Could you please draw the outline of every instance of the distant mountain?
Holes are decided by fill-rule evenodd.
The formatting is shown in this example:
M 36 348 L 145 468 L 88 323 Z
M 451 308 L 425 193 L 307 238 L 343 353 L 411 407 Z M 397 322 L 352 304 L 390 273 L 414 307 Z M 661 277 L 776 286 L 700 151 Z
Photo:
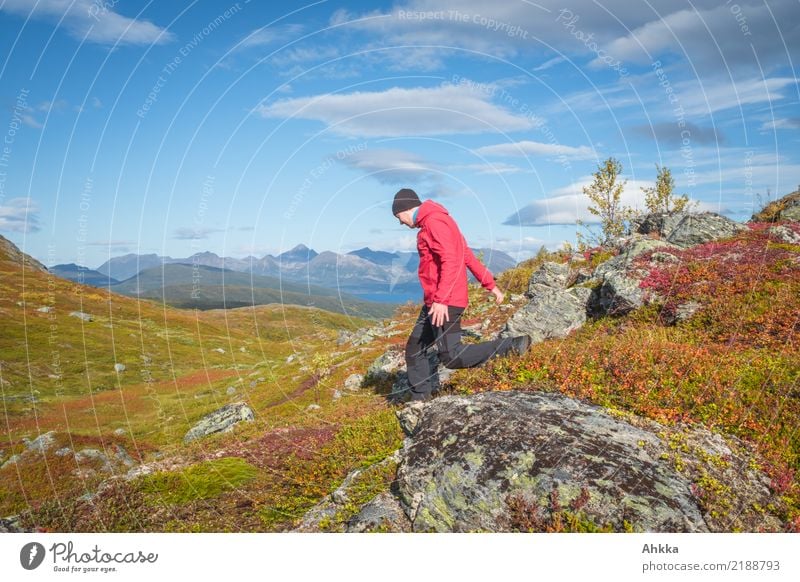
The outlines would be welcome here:
M 54 274 L 65 279 L 84 284 L 99 287 L 103 287 L 119 283 L 117 280 L 95 270 L 80 266 L 74 263 L 62 264 L 56 265 L 49 269 Z
M 364 248 L 349 252 L 346 254 L 356 256 L 378 265 L 385 266 L 390 266 L 395 262 L 401 259 L 401 255 L 397 253 L 391 253 L 383 251 L 374 251 L 365 246 Z
M 155 254 L 150 254 L 140 255 L 131 253 L 118 257 L 111 258 L 96 269 L 101 275 L 109 276 L 118 281 L 122 281 L 135 275 L 140 271 L 154 267 L 159 266 L 165 262 L 171 262 L 171 257 L 162 257 Z
M 284 263 L 309 262 L 319 254 L 315 251 L 302 244 L 299 244 L 292 249 L 281 254 L 276 257 L 279 262 Z
M 203 309 L 232 308 L 276 303 L 317 307 L 329 311 L 344 313 L 358 317 L 389 317 L 395 308 L 394 304 L 369 302 L 347 294 L 341 294 L 337 290 L 299 283 L 293 283 L 274 277 L 266 277 L 209 266 L 175 263 L 147 269 L 128 279 L 110 287 L 110 291 L 124 295 L 157 300 L 175 307 Z

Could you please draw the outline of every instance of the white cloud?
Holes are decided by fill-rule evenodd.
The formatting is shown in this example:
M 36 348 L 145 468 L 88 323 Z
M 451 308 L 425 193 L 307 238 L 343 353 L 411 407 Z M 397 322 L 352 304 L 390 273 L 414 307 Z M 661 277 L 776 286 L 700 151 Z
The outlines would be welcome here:
M 418 155 L 411 152 L 395 149 L 376 149 L 357 152 L 347 157 L 342 161 L 349 167 L 363 171 L 368 175 L 385 184 L 416 183 L 423 180 L 437 179 L 441 173 L 437 166 Z
M 590 202 L 583 192 L 582 188 L 592 183 L 593 177 L 589 176 L 567 186 L 553 190 L 550 196 L 541 200 L 535 200 L 507 218 L 504 224 L 514 226 L 538 226 L 575 225 L 577 220 L 590 224 L 599 224 L 598 217 L 591 214 L 588 210 Z M 629 179 L 622 192 L 620 204 L 644 211 L 644 195 L 640 188 L 652 186 L 652 182 Z M 700 202 L 699 210 L 711 210 L 719 212 L 718 207 Z
M 304 29 L 303 25 L 295 24 L 263 27 L 253 31 L 247 36 L 237 45 L 236 49 L 243 49 L 280 43 L 284 43 L 289 40 L 295 39 L 301 35 Z
M 432 88 L 393 88 L 379 92 L 358 92 L 346 94 L 325 94 L 309 97 L 280 100 L 271 104 L 258 106 L 254 111 L 264 117 L 313 119 L 326 123 L 334 132 L 345 135 L 367 137 L 469 134 L 476 133 L 516 131 L 530 129 L 536 125 L 530 118 L 517 115 L 492 103 L 489 95 L 467 84 L 446 84 Z
M 5 205 L 0 205 L 0 230 L 15 232 L 35 232 L 40 230 L 38 211 L 39 211 L 38 205 L 30 198 L 14 198 L 8 200 Z
M 577 159 L 594 159 L 596 155 L 592 148 L 585 146 L 576 147 L 531 141 L 522 141 L 514 143 L 508 143 L 482 147 L 477 149 L 476 153 L 480 155 L 495 156 L 505 156 L 522 157 L 533 156 L 566 157 Z
M 48 19 L 66 27 L 70 34 L 77 39 L 102 44 L 115 44 L 113 43 L 140 45 L 163 44 L 174 40 L 174 35 L 148 21 L 125 17 L 113 10 L 115 2 L 102 2 L 90 0 L 39 0 L 33 4 L 28 0 L 5 0 L 0 6 L 0 10 L 27 17 Z
M 800 117 L 794 117 L 792 118 L 779 118 L 764 122 L 759 129 L 762 131 L 770 131 L 778 129 L 800 129 Z
M 186 240 L 207 239 L 211 237 L 209 235 L 220 232 L 224 232 L 224 229 L 205 227 L 196 228 L 188 227 L 180 227 L 175 229 L 173 238 L 180 240 Z

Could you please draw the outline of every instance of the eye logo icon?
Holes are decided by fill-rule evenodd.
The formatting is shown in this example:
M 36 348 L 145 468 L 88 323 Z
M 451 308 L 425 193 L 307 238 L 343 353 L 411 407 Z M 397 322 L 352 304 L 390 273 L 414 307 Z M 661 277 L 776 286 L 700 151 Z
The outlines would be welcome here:
M 20 561 L 23 568 L 27 570 L 33 570 L 39 567 L 45 558 L 45 547 L 41 544 L 36 542 L 32 542 L 23 546 L 23 547 L 20 553 Z

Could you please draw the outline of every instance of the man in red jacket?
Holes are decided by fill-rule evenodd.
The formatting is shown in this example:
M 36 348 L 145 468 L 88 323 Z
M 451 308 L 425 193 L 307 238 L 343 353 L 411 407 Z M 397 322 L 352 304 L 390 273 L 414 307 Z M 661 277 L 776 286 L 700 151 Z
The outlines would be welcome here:
M 498 305 L 504 300 L 504 294 L 496 285 L 492 274 L 473 254 L 454 220 L 443 206 L 431 200 L 421 202 L 414 190 L 403 188 L 395 196 L 391 211 L 399 221 L 410 228 L 418 228 L 417 244 L 420 260 L 418 273 L 424 294 L 424 303 L 407 343 L 405 353 L 412 400 L 428 400 L 432 392 L 432 378 L 437 371 L 428 358 L 428 348 L 435 343 L 438 349 L 439 359 L 449 369 L 474 367 L 482 364 L 491 358 L 513 352 L 521 355 L 530 347 L 531 339 L 528 335 L 500 339 L 473 345 L 461 344 L 461 317 L 468 304 L 468 286 L 466 270 L 469 269 L 482 286 L 493 294 Z

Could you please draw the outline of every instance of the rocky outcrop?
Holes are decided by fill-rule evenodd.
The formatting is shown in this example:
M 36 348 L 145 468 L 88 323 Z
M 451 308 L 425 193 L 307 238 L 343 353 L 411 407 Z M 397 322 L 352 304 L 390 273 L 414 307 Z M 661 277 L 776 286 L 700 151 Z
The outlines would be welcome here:
M 642 420 L 638 426 L 615 418 L 602 409 L 555 394 L 520 392 L 499 392 L 465 397 L 447 396 L 414 407 L 420 412 L 403 447 L 397 478 L 398 492 L 414 531 L 458 532 L 475 531 L 514 531 L 545 523 L 557 513 L 570 512 L 580 524 L 617 531 L 680 532 L 729 531 L 737 527 L 751 531 L 780 529 L 777 518 L 751 510 L 775 501 L 768 490 L 769 479 L 751 467 L 747 454 L 707 430 L 679 434 L 679 440 L 658 424 Z M 730 508 L 730 516 L 706 511 L 710 496 L 717 494 L 721 488 L 731 492 L 721 505 Z
M 799 234 L 790 228 L 784 225 L 777 226 L 769 227 L 768 231 L 771 237 L 777 241 L 789 244 L 800 245 L 800 234 Z M 799 204 L 798 208 L 800 208 Z
M 645 299 L 644 292 L 640 285 L 641 280 L 647 275 L 647 271 L 643 269 L 638 271 L 632 269 L 634 259 L 645 253 L 654 251 L 659 254 L 650 260 L 661 262 L 678 259 L 669 251 L 680 250 L 677 246 L 661 240 L 647 238 L 637 235 L 623 243 L 618 255 L 602 263 L 593 271 L 592 278 L 599 283 L 599 292 L 593 309 L 606 313 L 616 315 L 623 314 L 643 306 Z
M 667 236 L 666 240 L 675 245 L 685 248 L 713 241 L 732 237 L 748 227 L 715 213 L 707 212 L 696 214 L 687 214 Z
M 232 430 L 237 423 L 244 421 L 250 421 L 254 420 L 254 414 L 251 408 L 245 402 L 238 402 L 229 404 L 207 415 L 188 431 L 184 438 L 185 443 L 219 432 L 228 432 Z
M 561 338 L 583 325 L 587 317 L 587 307 L 593 291 L 586 287 L 578 287 L 566 288 L 569 277 L 569 265 L 557 263 L 547 262 L 535 271 L 530 278 L 527 295 L 531 300 L 510 318 L 500 335 L 505 338 L 520 335 L 529 335 L 534 343 L 543 341 L 550 338 Z

